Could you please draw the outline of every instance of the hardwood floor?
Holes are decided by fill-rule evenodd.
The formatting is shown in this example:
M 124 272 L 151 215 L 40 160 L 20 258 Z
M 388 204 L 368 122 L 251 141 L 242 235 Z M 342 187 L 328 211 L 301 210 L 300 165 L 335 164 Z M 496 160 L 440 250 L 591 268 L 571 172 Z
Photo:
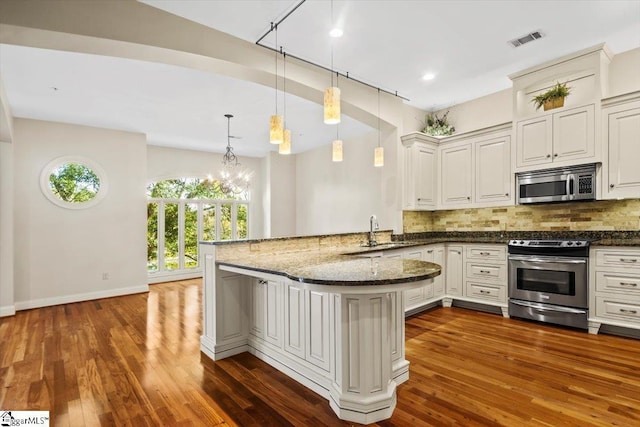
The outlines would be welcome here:
M 126 425 L 181 426 L 193 425 L 288 426 L 352 425 L 337 419 L 325 400 L 247 353 L 213 363 L 199 353 L 201 326 L 201 280 L 193 280 L 152 285 L 149 293 L 18 312 L 15 316 L 0 319 L 0 409 L 50 410 L 54 426 Z M 398 405 L 392 418 L 377 425 L 384 426 L 470 425 L 541 426 L 640 425 L 640 340 L 603 335 L 595 335 L 457 308 L 439 308 L 407 319 L 407 358 L 411 363 L 409 380 L 398 388 Z

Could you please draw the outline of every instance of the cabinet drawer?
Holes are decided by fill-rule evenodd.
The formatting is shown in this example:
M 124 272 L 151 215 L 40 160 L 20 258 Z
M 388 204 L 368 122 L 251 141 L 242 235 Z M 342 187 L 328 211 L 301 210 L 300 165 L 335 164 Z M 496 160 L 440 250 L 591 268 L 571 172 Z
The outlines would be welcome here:
M 506 247 L 502 246 L 470 246 L 466 248 L 465 256 L 466 254 L 467 259 L 475 259 L 498 260 L 506 260 Z
M 506 303 L 506 288 L 502 286 L 496 286 L 478 283 L 471 282 L 467 282 L 465 291 L 467 297 L 471 297 L 499 302 Z
M 637 274 L 633 273 L 623 273 L 596 271 L 596 292 L 619 292 L 631 295 L 640 295 L 640 273 Z
M 466 277 L 470 279 L 495 281 L 499 284 L 506 284 L 506 265 L 498 264 L 490 264 L 474 262 L 466 262 Z
M 625 251 L 605 250 L 596 250 L 596 264 L 599 266 L 612 266 L 632 268 L 640 270 L 640 251 L 636 250 Z
M 624 302 L 608 297 L 602 297 L 598 296 L 596 299 L 596 316 L 619 320 L 629 321 L 640 324 L 640 302 Z

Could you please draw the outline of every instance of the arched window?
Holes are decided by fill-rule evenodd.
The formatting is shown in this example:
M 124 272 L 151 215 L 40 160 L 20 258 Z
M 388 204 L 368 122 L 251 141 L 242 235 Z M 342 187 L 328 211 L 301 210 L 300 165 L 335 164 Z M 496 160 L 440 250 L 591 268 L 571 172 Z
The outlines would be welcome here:
M 147 260 L 148 272 L 160 281 L 166 280 L 168 276 L 194 276 L 201 273 L 198 256 L 198 241 L 209 240 L 215 241 L 247 239 L 248 235 L 249 195 L 248 191 L 235 192 L 218 181 L 198 178 L 177 178 L 150 183 L 147 187 L 148 204 L 147 215 L 148 220 L 147 239 Z

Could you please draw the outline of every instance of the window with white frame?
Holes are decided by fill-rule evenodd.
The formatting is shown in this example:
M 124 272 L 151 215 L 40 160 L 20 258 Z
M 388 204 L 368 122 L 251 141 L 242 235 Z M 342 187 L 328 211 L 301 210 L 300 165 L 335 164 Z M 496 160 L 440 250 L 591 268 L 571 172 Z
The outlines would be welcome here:
M 244 239 L 248 238 L 249 198 L 248 192 L 235 193 L 218 181 L 195 178 L 167 179 L 147 185 L 148 206 L 147 211 L 147 270 L 150 275 L 174 275 L 201 272 L 198 257 L 198 242 L 202 240 L 219 241 Z

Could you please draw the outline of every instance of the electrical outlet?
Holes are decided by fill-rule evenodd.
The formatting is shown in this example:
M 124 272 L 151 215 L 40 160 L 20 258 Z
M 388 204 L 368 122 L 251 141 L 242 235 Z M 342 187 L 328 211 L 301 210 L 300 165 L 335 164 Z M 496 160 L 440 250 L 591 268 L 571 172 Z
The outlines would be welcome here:
M 102 280 L 109 280 L 109 274 L 108 272 L 104 272 L 102 275 Z

